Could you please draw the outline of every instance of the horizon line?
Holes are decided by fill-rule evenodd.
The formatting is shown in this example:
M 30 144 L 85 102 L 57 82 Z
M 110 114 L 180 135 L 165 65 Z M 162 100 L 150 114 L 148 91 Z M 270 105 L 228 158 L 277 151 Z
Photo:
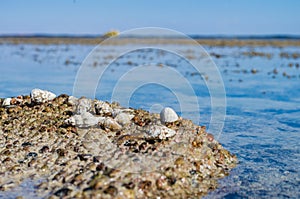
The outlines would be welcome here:
M 278 34 L 274 33 L 276 34 L 185 34 L 188 36 L 194 39 L 300 39 L 300 34 Z M 5 33 L 1 34 L 0 32 L 0 38 L 7 38 L 11 37 L 20 38 L 99 38 L 103 37 L 103 34 L 83 34 L 57 33 L 59 34 L 53 33 Z M 133 38 L 137 37 L 138 38 L 157 37 L 157 35 L 153 35 L 149 34 L 150 35 L 126 35 L 126 37 Z M 165 35 L 165 37 L 169 37 L 171 36 Z

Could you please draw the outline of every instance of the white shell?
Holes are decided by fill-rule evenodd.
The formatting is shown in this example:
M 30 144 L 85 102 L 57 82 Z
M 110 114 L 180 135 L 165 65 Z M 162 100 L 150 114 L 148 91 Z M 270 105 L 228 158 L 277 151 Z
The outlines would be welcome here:
M 90 113 L 88 112 L 82 112 L 80 115 L 78 114 L 71 117 L 66 120 L 65 119 L 65 123 L 80 127 L 90 127 L 98 125 L 98 123 L 105 119 L 102 117 L 96 117 Z
M 112 114 L 112 115 L 114 118 L 117 117 L 118 114 L 124 113 L 128 114 L 132 116 L 133 119 L 134 115 L 134 111 L 133 109 L 125 108 L 114 108 Z
M 131 114 L 123 113 L 122 112 L 118 114 L 115 118 L 115 119 L 119 124 L 124 125 L 125 125 L 131 122 L 131 119 L 135 116 Z
M 163 124 L 167 122 L 174 122 L 178 120 L 179 119 L 177 114 L 176 113 L 173 109 L 169 107 L 165 107 L 161 112 L 160 115 L 160 119 Z
M 10 103 L 12 98 L 8 98 L 4 99 L 4 100 L 2 104 L 2 106 L 10 106 L 11 104 Z
M 107 117 L 108 118 L 96 116 L 88 112 L 82 112 L 81 114 L 77 114 L 65 120 L 66 125 L 67 124 L 70 124 L 75 126 L 87 128 L 88 127 L 94 127 L 98 125 L 102 125 L 106 128 L 110 129 L 110 130 L 114 131 L 118 130 L 122 128 L 118 122 L 111 118 Z
M 42 103 L 53 100 L 56 96 L 54 93 L 44 90 L 38 89 L 33 89 L 31 92 L 31 100 L 38 103 Z
M 115 131 L 120 130 L 122 128 L 119 123 L 114 120 L 114 119 L 108 117 L 100 121 L 100 125 L 101 124 L 106 128 L 111 129 L 109 130 Z
M 82 114 L 82 113 L 90 111 L 91 107 L 91 100 L 86 98 L 81 98 L 79 99 L 78 99 L 76 107 L 76 113 L 78 114 Z
M 155 126 L 151 126 L 149 131 L 148 134 L 152 137 L 161 139 L 165 139 L 169 137 L 173 137 L 176 133 L 177 132 L 172 129 L 168 128 L 164 126 L 163 126 L 153 125 Z
M 107 103 L 99 100 L 95 102 L 94 105 L 96 114 L 103 114 L 112 113 L 113 111 L 111 107 L 110 107 L 108 103 Z
M 68 103 L 72 105 L 72 106 L 78 103 L 78 98 L 77 98 L 73 96 L 69 96 L 68 99 Z

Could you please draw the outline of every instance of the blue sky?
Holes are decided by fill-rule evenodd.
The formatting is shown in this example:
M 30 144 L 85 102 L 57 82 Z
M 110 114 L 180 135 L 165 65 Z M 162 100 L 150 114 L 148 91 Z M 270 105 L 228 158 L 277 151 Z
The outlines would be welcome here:
M 19 34 L 34 33 L 65 34 L 100 34 L 113 29 L 124 31 L 129 29 L 149 26 L 169 28 L 188 34 L 217 35 L 223 34 L 228 35 L 274 34 L 296 34 L 300 35 L 300 0 L 253 0 L 249 1 L 237 0 L 210 0 L 204 1 L 198 0 L 183 1 L 149 0 L 151 1 L 142 0 L 70 0 L 1 0 L 0 5 L 0 34 L 6 34 L 15 33 Z

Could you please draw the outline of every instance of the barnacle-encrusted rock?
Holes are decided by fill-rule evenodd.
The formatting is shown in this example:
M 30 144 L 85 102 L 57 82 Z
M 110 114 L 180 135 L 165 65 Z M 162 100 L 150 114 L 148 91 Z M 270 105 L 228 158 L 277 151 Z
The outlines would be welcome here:
M 227 175 L 232 168 L 236 166 L 237 158 L 225 149 L 214 139 L 213 135 L 207 133 L 204 127 L 193 124 L 192 121 L 180 118 L 166 119 L 162 125 L 160 115 L 138 109 L 124 108 L 116 103 L 111 104 L 103 101 L 71 97 L 63 94 L 53 99 L 44 97 L 36 98 L 28 96 L 19 96 L 10 100 L 10 105 L 0 107 L 0 190 L 4 191 L 12 189 L 25 179 L 43 180 L 35 188 L 35 192 L 43 197 L 80 198 L 196 198 L 204 196 L 207 192 L 216 188 L 218 179 Z M 4 98 L 0 100 L 3 106 Z

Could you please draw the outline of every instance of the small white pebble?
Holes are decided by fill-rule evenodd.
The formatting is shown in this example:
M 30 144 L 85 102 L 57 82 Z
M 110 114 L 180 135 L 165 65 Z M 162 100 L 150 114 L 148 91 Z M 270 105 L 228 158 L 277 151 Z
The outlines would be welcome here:
M 163 124 L 167 122 L 174 122 L 178 120 L 179 119 L 177 114 L 176 113 L 173 109 L 169 107 L 165 107 L 161 112 L 160 115 L 160 119 Z

